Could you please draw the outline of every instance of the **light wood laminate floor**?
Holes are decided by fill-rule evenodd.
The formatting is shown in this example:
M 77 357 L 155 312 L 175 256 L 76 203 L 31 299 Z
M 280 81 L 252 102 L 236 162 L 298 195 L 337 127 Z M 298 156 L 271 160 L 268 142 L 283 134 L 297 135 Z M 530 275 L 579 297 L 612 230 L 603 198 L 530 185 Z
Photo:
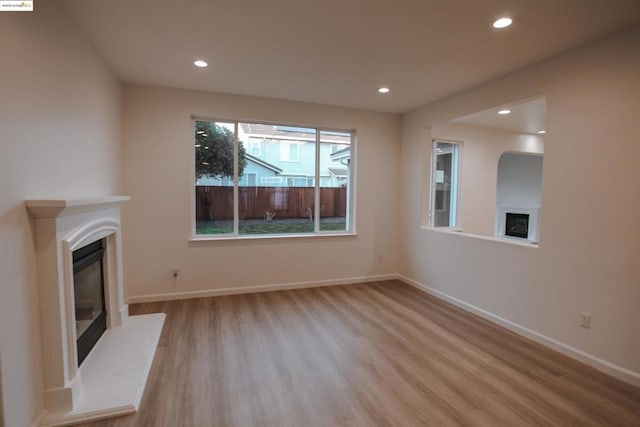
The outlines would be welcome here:
M 399 282 L 389 281 L 375 283 L 131 305 L 131 314 L 164 312 L 168 315 L 138 414 L 91 423 L 92 427 L 151 426 L 419 426 L 423 425 L 444 426 L 640 426 L 640 389 L 624 383 Z

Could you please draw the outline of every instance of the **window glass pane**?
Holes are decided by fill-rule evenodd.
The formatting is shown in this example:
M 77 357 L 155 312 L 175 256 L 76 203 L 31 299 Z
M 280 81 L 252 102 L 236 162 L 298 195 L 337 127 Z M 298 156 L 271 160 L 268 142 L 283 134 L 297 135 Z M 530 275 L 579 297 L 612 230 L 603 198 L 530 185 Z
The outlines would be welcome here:
M 314 204 L 315 151 L 316 129 L 308 128 L 268 125 L 251 123 L 239 123 L 238 132 L 240 141 L 251 139 L 262 141 L 260 159 L 247 157 L 243 174 L 255 174 L 255 178 L 249 179 L 243 176 L 239 181 L 239 195 L 238 199 L 239 213 L 239 235 L 262 234 L 297 234 L 314 232 L 313 210 Z M 255 186 L 248 185 L 249 182 L 256 182 Z
M 228 234 L 233 233 L 234 205 L 234 189 L 233 185 L 234 167 L 234 146 L 235 142 L 234 123 L 203 121 L 195 121 L 195 154 L 196 228 L 196 234 Z M 241 173 L 245 162 L 244 149 L 240 145 L 239 150 L 240 157 L 239 168 Z
M 351 140 L 352 134 L 348 132 L 336 132 L 320 131 L 320 227 L 320 231 L 345 231 L 349 229 L 349 203 L 351 156 Z
M 458 144 L 453 143 L 435 142 L 433 156 L 434 161 L 432 167 L 434 170 L 433 176 L 434 182 L 432 186 L 432 226 L 437 227 L 456 227 L 456 222 L 457 179 L 458 159 Z

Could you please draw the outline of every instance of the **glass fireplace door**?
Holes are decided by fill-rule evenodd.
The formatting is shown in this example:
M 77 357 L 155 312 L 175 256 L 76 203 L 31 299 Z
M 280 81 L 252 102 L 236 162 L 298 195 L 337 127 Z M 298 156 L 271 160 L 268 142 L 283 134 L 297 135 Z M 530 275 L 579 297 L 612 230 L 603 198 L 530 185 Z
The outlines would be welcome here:
M 78 362 L 79 366 L 97 342 L 106 329 L 106 312 L 104 298 L 103 252 L 103 241 L 99 241 L 73 252 L 74 286 L 74 293 L 77 341 Z

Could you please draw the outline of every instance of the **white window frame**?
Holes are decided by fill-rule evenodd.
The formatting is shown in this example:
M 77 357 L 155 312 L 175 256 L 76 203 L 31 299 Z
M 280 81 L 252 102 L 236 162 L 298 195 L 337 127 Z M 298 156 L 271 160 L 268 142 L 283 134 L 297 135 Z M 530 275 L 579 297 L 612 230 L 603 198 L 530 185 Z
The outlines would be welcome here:
M 193 126 L 191 136 L 194 135 L 195 121 L 205 121 L 223 123 L 232 123 L 234 127 L 234 183 L 233 199 L 234 205 L 234 222 L 233 233 L 213 235 L 196 234 L 196 214 L 195 185 L 194 181 L 190 179 L 191 209 L 191 234 L 188 240 L 193 242 L 219 240 L 225 240 L 279 238 L 304 238 L 326 236 L 333 236 L 356 235 L 356 204 L 357 190 L 356 186 L 357 166 L 357 129 L 347 129 L 329 128 L 307 125 L 261 122 L 253 120 L 227 119 L 220 119 L 198 116 L 192 116 Z M 314 192 L 315 196 L 314 205 L 314 233 L 291 234 L 239 235 L 239 205 L 238 152 L 239 143 L 238 132 L 240 123 L 252 123 L 279 126 L 305 127 L 316 130 L 315 147 L 315 163 Z M 321 145 L 320 136 L 322 132 L 334 132 L 347 133 L 351 135 L 350 146 L 351 151 L 349 165 L 350 169 L 347 190 L 347 201 L 346 226 L 344 231 L 337 231 L 333 230 L 325 231 L 320 230 L 320 149 Z M 191 138 L 189 144 L 191 148 L 190 165 L 191 177 L 195 176 L 195 147 Z M 298 160 L 300 153 L 300 148 L 298 147 Z
M 428 227 L 440 229 L 461 229 L 460 218 L 460 172 L 463 143 L 460 141 L 455 141 L 439 139 L 434 139 L 431 146 L 430 177 L 429 206 L 428 204 Z M 452 178 L 449 217 L 449 226 L 445 227 L 435 225 L 435 220 L 437 173 L 437 167 L 438 143 L 449 144 L 453 145 L 457 148 L 453 151 L 451 173 Z

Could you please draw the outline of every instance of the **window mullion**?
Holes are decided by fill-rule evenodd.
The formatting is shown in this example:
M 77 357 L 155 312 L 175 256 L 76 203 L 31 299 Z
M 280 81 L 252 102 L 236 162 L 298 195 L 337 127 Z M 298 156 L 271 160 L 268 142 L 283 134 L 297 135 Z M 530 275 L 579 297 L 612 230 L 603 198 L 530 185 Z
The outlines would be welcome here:
M 314 232 L 318 233 L 320 229 L 320 181 L 319 177 L 320 167 L 320 130 L 316 128 L 316 135 L 315 158 L 315 173 L 314 206 Z
M 233 155 L 234 163 L 233 167 L 234 171 L 233 182 L 233 203 L 234 209 L 233 232 L 235 236 L 239 236 L 239 207 L 238 203 L 239 199 L 239 191 L 238 186 L 239 180 L 238 176 L 239 172 L 239 140 L 238 136 L 239 126 L 237 120 L 234 123 L 234 140 Z

